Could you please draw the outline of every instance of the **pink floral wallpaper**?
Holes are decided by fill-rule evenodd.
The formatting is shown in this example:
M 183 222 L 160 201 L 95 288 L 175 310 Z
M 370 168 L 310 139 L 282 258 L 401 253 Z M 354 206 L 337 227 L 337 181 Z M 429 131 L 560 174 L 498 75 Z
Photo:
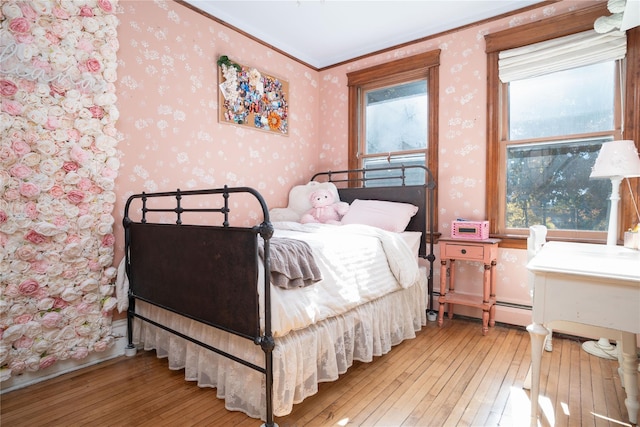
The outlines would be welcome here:
M 289 189 L 294 185 L 305 182 L 315 171 L 347 168 L 347 157 L 347 73 L 356 70 L 434 49 L 441 49 L 440 84 L 439 165 L 439 231 L 448 236 L 451 219 L 459 218 L 484 219 L 485 189 L 486 63 L 484 49 L 485 34 L 591 5 L 596 1 L 566 0 L 496 21 L 482 24 L 319 72 L 305 67 L 185 7 L 170 1 L 140 2 L 121 0 L 119 65 L 118 104 L 121 114 L 118 126 L 124 137 L 118 147 L 121 165 L 116 183 L 116 259 L 121 259 L 123 247 L 121 217 L 124 203 L 130 194 L 146 191 L 215 187 L 225 185 L 248 185 L 262 192 L 270 207 L 285 206 Z M 217 61 L 220 55 L 227 55 L 231 60 L 288 81 L 290 93 L 289 112 L 289 136 L 276 135 L 218 122 Z M 519 304 L 530 304 L 526 270 L 526 252 L 521 250 L 501 249 L 498 267 L 498 300 Z M 483 267 L 473 263 L 459 263 L 460 291 L 479 293 L 478 279 Z M 498 307 L 497 320 L 525 325 L 530 322 L 530 312 Z M 246 220 L 251 221 L 258 213 L 250 208 Z M 436 284 L 440 277 L 436 260 Z
M 592 5 L 598 1 L 570 1 L 566 0 L 506 18 L 480 24 L 432 39 L 352 62 L 320 73 L 321 108 L 318 123 L 329 124 L 320 128 L 319 143 L 320 152 L 318 169 L 331 169 L 334 158 L 346 162 L 346 147 L 348 138 L 346 73 L 436 49 L 441 49 L 439 73 L 439 163 L 438 190 L 439 230 L 443 236 L 449 236 L 451 221 L 460 218 L 485 220 L 485 198 L 492 196 L 485 194 L 486 112 L 486 61 L 484 35 L 512 27 L 539 20 L 575 9 Z M 499 301 L 525 305 L 531 305 L 526 267 L 526 250 L 500 249 L 498 263 L 497 297 Z M 458 263 L 456 270 L 456 291 L 481 295 L 481 275 L 484 267 L 478 263 Z M 498 306 L 496 315 L 498 321 L 527 326 L 531 322 L 530 311 Z M 456 312 L 478 317 L 479 311 L 458 307 Z M 435 288 L 439 287 L 439 256 L 435 265 Z
M 118 135 L 115 126 L 118 115 L 115 84 L 117 77 L 117 0 L 87 0 L 80 2 L 61 0 L 5 0 L 0 7 L 0 92 L 2 103 L 0 114 L 0 272 L 1 278 L 0 315 L 0 381 L 26 371 L 42 370 L 60 360 L 85 358 L 91 351 L 103 351 L 112 344 L 111 321 L 115 301 L 112 283 L 116 271 L 112 265 L 115 238 L 113 233 L 114 181 L 119 165 L 116 150 Z
M 0 270 L 2 289 L 0 300 L 0 362 L 2 378 L 26 370 L 37 370 L 64 358 L 78 358 L 109 345 L 113 307 L 112 292 L 115 268 L 123 256 L 122 215 L 126 199 L 135 192 L 243 185 L 253 187 L 262 193 L 270 207 L 285 206 L 290 187 L 307 181 L 317 171 L 347 167 L 347 72 L 434 49 L 441 49 L 439 148 L 439 230 L 447 236 L 452 218 L 485 219 L 485 177 L 486 67 L 483 35 L 590 5 L 597 1 L 565 0 L 503 19 L 481 24 L 319 72 L 308 68 L 172 0 L 4 0 L 1 7 L 0 46 L 2 50 L 0 80 L 2 94 L 0 162 Z M 218 59 L 222 56 L 288 82 L 288 136 L 218 122 Z M 498 268 L 498 300 L 529 305 L 525 250 L 500 249 Z M 460 263 L 458 290 L 479 294 L 476 277 L 483 267 L 472 263 Z M 496 320 L 524 325 L 530 322 L 530 312 L 499 306 Z M 258 216 L 257 207 L 233 206 L 232 216 L 244 223 L 253 223 Z
M 120 174 L 116 182 L 117 199 L 116 210 L 122 212 L 126 199 L 133 193 L 180 189 L 184 190 L 224 186 L 250 186 L 261 192 L 271 207 L 286 203 L 288 192 L 292 186 L 305 182 L 318 167 L 318 141 L 319 77 L 318 73 L 265 47 L 222 25 L 172 1 L 120 1 L 123 9 L 119 31 L 122 46 L 119 55 L 118 105 L 121 115 L 118 126 L 124 137 L 119 146 L 121 163 Z M 231 60 L 289 83 L 289 98 L 288 135 L 255 130 L 249 127 L 219 122 L 218 77 L 217 59 L 224 54 Z M 116 232 L 118 250 L 122 250 L 121 229 Z M 247 213 L 247 222 L 256 218 L 257 211 Z

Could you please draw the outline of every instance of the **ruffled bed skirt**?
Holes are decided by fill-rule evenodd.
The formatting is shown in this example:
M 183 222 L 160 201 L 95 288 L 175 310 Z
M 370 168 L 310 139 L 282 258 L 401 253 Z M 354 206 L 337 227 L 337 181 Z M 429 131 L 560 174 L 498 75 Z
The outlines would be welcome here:
M 420 281 L 411 287 L 398 291 L 356 308 L 344 314 L 276 339 L 273 354 L 274 377 L 273 394 L 274 416 L 285 416 L 292 411 L 293 405 L 318 392 L 318 383 L 334 381 L 352 365 L 354 360 L 368 362 L 390 351 L 392 346 L 412 337 L 426 324 L 427 276 L 422 267 Z M 158 357 L 168 357 L 169 369 L 185 369 L 185 380 L 196 381 L 200 387 L 216 387 L 217 397 L 225 400 L 227 410 L 240 411 L 254 418 L 265 419 L 265 375 L 140 320 L 134 321 L 134 342 L 146 350 L 156 349 Z M 266 364 L 263 350 L 251 341 L 216 329 L 141 302 L 136 301 L 136 312 L 191 337 L 262 367 Z

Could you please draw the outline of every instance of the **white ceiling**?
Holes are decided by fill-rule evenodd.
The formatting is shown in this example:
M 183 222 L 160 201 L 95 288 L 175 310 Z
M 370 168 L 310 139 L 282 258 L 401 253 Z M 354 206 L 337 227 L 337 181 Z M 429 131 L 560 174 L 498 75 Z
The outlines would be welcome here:
M 322 68 L 407 42 L 419 39 L 539 3 L 542 0 L 409 0 L 405 1 L 333 0 L 316 0 L 256 1 L 242 0 L 228 1 L 206 0 L 183 0 L 187 3 L 316 68 Z

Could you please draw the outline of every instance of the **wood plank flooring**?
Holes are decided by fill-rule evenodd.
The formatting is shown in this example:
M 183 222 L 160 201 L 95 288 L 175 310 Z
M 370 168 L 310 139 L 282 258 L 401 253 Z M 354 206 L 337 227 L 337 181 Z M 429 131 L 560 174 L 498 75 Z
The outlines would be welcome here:
M 320 384 L 318 393 L 295 406 L 291 414 L 275 419 L 280 426 L 529 426 L 529 392 L 521 388 L 530 363 L 530 338 L 523 328 L 499 325 L 482 337 L 480 323 L 471 319 L 455 317 L 440 328 L 432 321 L 412 340 L 406 341 L 369 364 L 357 363 L 336 382 Z M 222 401 L 216 398 L 216 389 L 202 388 L 184 380 L 184 371 L 169 371 L 166 359 L 158 359 L 154 352 L 141 351 L 134 357 L 122 357 L 88 368 L 1 395 L 0 423 L 2 427 L 80 426 L 259 426 L 261 422 L 238 412 L 227 412 Z M 554 338 L 554 351 L 543 355 L 541 385 L 542 411 L 539 426 L 614 426 L 629 425 L 616 362 L 592 356 L 581 350 L 581 343 L 573 337 Z

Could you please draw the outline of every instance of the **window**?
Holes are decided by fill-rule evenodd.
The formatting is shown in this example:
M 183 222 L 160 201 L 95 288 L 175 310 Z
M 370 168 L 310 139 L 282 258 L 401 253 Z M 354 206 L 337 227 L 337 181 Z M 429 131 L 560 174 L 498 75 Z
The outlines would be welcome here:
M 378 168 L 386 166 L 417 165 L 427 166 L 435 177 L 437 174 L 437 109 L 435 105 L 438 98 L 437 79 L 437 67 L 439 63 L 439 51 L 433 51 L 354 72 L 348 74 L 349 86 L 349 169 L 365 169 Z M 424 176 L 412 176 L 408 174 L 406 184 L 424 183 Z M 379 180 L 378 185 L 396 185 L 399 183 Z M 411 169 L 413 173 L 420 174 L 424 171 L 420 169 Z
M 388 165 L 394 166 L 407 165 L 426 165 L 426 157 L 428 137 L 428 96 L 426 79 L 421 79 L 416 81 L 369 89 L 364 85 L 361 89 L 361 98 L 358 104 L 363 106 L 360 116 L 360 121 L 364 124 L 359 146 L 359 154 L 362 159 L 362 165 L 363 169 L 379 168 Z M 424 182 L 424 176 L 408 176 L 407 184 L 419 184 Z M 419 168 L 414 172 L 423 172 Z
M 508 234 L 528 234 L 529 225 L 545 224 L 551 233 L 568 237 L 585 236 L 602 239 L 606 238 L 608 203 L 611 185 L 609 180 L 590 180 L 589 176 L 603 142 L 620 138 L 620 109 L 614 107 L 620 103 L 617 89 L 619 85 L 616 60 L 585 66 L 505 83 L 506 103 L 504 122 L 508 123 L 500 140 L 500 156 L 506 163 L 505 180 L 500 183 L 499 194 L 504 203 L 504 219 L 501 225 Z
M 548 226 L 550 238 L 602 241 L 606 240 L 607 218 L 611 185 L 610 180 L 590 180 L 589 175 L 602 143 L 614 139 L 623 139 L 623 123 L 634 119 L 628 112 L 634 108 L 626 104 L 624 77 L 634 65 L 617 57 L 574 65 L 568 69 L 562 66 L 552 70 L 547 61 L 541 66 L 539 58 L 522 68 L 531 70 L 538 66 L 543 71 L 520 74 L 522 69 L 511 70 L 500 62 L 501 53 L 525 46 L 522 51 L 530 50 L 529 46 L 547 40 L 556 41 L 565 36 L 579 37 L 592 28 L 596 18 L 607 13 L 601 9 L 593 7 L 534 24 L 535 31 L 529 33 L 527 25 L 487 36 L 488 78 L 487 215 L 491 222 L 491 234 L 502 238 L 505 247 L 524 247 L 529 225 L 542 223 Z M 627 193 L 627 200 L 623 198 L 622 211 L 627 211 L 627 227 L 631 222 L 631 200 Z M 627 53 L 637 42 L 637 38 L 627 37 Z M 561 52 L 559 59 L 550 62 L 561 63 L 567 55 Z M 613 50 L 608 46 L 602 50 L 608 54 Z M 624 139 L 633 139 L 626 131 Z M 624 112 L 620 105 L 627 105 Z M 548 61 L 549 54 L 542 57 Z

